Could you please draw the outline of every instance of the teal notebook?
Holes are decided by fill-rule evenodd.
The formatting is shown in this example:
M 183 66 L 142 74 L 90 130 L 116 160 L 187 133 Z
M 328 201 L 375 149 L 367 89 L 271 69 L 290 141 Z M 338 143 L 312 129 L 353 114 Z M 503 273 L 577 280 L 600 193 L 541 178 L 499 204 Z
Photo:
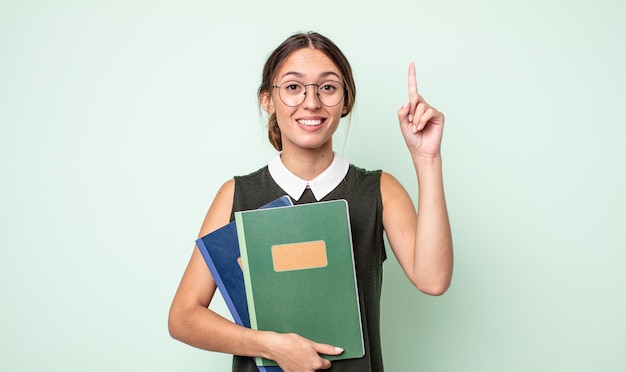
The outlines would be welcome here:
M 314 341 L 344 348 L 342 355 L 324 357 L 330 360 L 361 358 L 364 354 L 363 337 L 355 272 L 348 207 L 345 199 L 261 210 L 235 212 L 235 218 L 241 254 L 245 286 L 250 318 L 251 328 L 259 330 L 269 330 L 281 333 L 295 333 Z M 256 357 L 257 366 L 277 365 L 273 361 Z

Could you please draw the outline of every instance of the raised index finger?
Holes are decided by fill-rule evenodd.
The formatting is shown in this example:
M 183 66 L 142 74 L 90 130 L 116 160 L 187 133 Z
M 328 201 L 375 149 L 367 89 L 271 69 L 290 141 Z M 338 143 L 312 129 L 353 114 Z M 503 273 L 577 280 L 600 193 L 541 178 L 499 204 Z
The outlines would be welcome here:
M 409 66 L 408 77 L 408 91 L 410 97 L 413 93 L 417 93 L 417 84 L 416 77 L 415 66 L 414 62 L 411 62 Z

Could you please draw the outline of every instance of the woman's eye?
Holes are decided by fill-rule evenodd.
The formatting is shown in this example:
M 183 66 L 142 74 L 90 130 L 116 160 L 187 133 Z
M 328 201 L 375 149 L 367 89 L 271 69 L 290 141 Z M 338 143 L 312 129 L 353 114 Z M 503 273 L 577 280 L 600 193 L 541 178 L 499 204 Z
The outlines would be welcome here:
M 336 92 L 337 87 L 332 84 L 325 84 L 321 86 L 320 85 L 320 90 L 326 93 L 333 93 L 335 90 Z
M 298 84 L 289 84 L 287 85 L 286 85 L 285 89 L 292 92 L 296 92 L 300 90 L 301 90 L 301 86 Z

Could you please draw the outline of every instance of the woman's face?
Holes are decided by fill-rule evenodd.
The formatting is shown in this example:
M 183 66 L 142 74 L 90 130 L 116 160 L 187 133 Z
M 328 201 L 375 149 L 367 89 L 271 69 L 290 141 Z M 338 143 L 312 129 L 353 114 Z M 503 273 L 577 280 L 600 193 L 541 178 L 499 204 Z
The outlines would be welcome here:
M 347 110 L 345 104 L 343 85 L 343 77 L 336 66 L 328 56 L 319 50 L 310 48 L 304 48 L 293 52 L 283 63 L 275 75 L 272 83 L 275 87 L 271 89 L 269 93 L 261 97 L 262 107 L 270 114 L 275 113 L 279 127 L 281 131 L 283 151 L 288 151 L 292 149 L 332 149 L 332 136 L 338 127 L 341 117 Z M 340 92 L 339 102 L 333 106 L 328 106 L 324 104 L 334 104 L 335 100 L 332 94 L 334 82 L 339 82 Z M 306 94 L 297 94 L 299 85 L 293 83 L 301 83 L 300 88 L 305 85 Z M 315 86 L 328 81 L 332 82 L 319 87 Z M 293 97 L 305 98 L 298 106 L 299 99 Z M 293 95 L 290 101 L 289 94 Z

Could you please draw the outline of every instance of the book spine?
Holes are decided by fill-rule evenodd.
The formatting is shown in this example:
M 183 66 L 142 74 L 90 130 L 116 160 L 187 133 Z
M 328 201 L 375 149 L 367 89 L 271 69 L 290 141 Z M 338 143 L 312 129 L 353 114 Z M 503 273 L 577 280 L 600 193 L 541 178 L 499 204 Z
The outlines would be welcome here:
M 258 327 L 256 316 L 252 286 L 250 278 L 249 264 L 245 236 L 245 230 L 243 218 L 240 212 L 235 212 L 235 220 L 238 240 L 240 248 L 240 254 L 242 262 L 242 268 L 244 279 L 244 283 L 246 294 L 251 328 L 256 330 Z
M 240 212 L 235 212 L 235 220 L 238 240 L 240 248 L 240 254 L 242 262 L 242 269 L 244 278 L 244 282 L 247 300 L 251 329 L 258 330 L 258 326 L 254 302 L 254 299 L 250 277 L 249 263 L 245 235 L 244 219 Z M 254 357 L 257 367 L 264 367 L 263 358 L 262 357 Z

